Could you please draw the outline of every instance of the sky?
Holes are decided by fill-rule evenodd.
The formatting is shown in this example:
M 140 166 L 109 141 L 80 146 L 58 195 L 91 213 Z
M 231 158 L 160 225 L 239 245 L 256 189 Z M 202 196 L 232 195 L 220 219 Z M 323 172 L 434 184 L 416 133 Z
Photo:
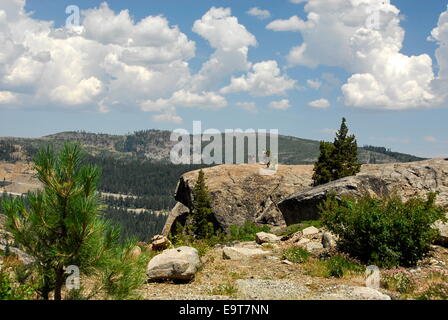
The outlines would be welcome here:
M 331 140 L 343 117 L 347 118 L 350 131 L 356 135 L 359 145 L 374 145 L 426 157 L 448 156 L 448 12 L 446 0 L 163 0 L 96 1 L 92 0 L 0 0 L 0 136 L 39 137 L 59 132 L 80 130 L 116 134 L 123 134 L 145 129 L 185 129 L 192 132 L 192 121 L 202 121 L 202 129 L 278 129 L 280 134 L 318 140 Z

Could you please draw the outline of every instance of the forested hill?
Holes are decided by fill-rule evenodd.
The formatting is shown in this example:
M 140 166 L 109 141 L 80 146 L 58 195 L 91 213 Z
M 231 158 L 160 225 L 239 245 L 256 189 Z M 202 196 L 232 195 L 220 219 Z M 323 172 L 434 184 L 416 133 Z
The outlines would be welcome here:
M 170 142 L 170 131 L 147 130 L 125 135 L 96 134 L 81 132 L 69 132 L 61 133 L 36 139 L 12 138 L 0 138 L 0 161 L 12 162 L 32 160 L 38 149 L 50 144 L 57 148 L 61 147 L 65 141 L 78 141 L 88 153 L 85 159 L 86 163 L 98 165 L 101 169 L 102 173 L 98 188 L 105 194 L 104 200 L 107 205 L 105 212 L 106 218 L 119 224 L 123 229 L 123 238 L 135 237 L 140 240 L 145 241 L 155 234 L 160 233 L 165 222 L 167 213 L 175 204 L 174 195 L 175 189 L 180 176 L 185 173 L 205 166 L 202 165 L 173 165 L 169 160 L 170 151 L 176 142 Z M 280 136 L 279 143 L 280 163 L 287 164 L 309 164 L 316 161 L 319 151 L 319 142 L 292 137 Z M 410 155 L 393 152 L 385 148 L 368 146 L 359 150 L 359 159 L 364 163 L 380 163 L 417 161 L 422 159 Z M 2 181 L 0 187 L 6 187 L 15 181 Z
M 145 130 L 126 135 L 99 134 L 83 132 L 64 132 L 36 139 L 16 138 L 0 138 L 0 160 L 12 161 L 17 160 L 30 160 L 38 148 L 51 144 L 57 147 L 68 141 L 77 141 L 93 156 L 97 158 L 110 158 L 127 161 L 140 160 L 149 160 L 153 162 L 168 162 L 171 149 L 177 143 L 170 141 L 171 131 Z M 279 161 L 283 164 L 311 164 L 316 161 L 319 153 L 319 142 L 317 141 L 286 136 L 279 136 Z M 405 162 L 417 161 L 425 159 L 392 151 L 383 147 L 367 146 L 359 149 L 359 160 L 363 163 L 378 163 Z

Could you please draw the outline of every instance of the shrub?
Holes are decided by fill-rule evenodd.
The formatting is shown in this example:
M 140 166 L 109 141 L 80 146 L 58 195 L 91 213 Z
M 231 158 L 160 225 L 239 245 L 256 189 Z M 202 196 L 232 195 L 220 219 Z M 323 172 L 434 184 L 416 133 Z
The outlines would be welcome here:
M 338 199 L 334 196 L 329 196 L 320 206 L 321 215 L 323 223 L 328 229 L 339 236 L 338 246 L 340 250 L 347 253 L 365 263 L 386 267 L 393 267 L 399 265 L 407 266 L 413 265 L 418 261 L 430 250 L 430 246 L 438 232 L 430 227 L 436 220 L 445 220 L 443 209 L 434 204 L 436 195 L 430 194 L 427 200 L 416 198 L 404 202 L 398 197 L 393 197 L 382 199 L 375 199 L 367 195 L 361 197 L 357 199 L 351 198 Z
M 248 221 L 246 221 L 244 225 L 240 226 L 234 225 L 230 227 L 230 241 L 255 241 L 256 237 L 256 234 L 260 232 L 270 232 L 270 228 L 267 226 L 259 226 L 256 224 L 252 222 Z
M 416 285 L 415 280 L 412 274 L 408 271 L 401 268 L 385 271 L 381 275 L 381 286 L 386 289 L 396 291 L 402 294 L 406 294 L 410 293 L 414 290 Z
M 0 300 L 31 300 L 35 292 L 35 287 L 30 284 L 24 284 L 14 283 L 10 276 L 7 272 L 0 269 Z
M 50 147 L 40 151 L 35 161 L 34 167 L 37 177 L 43 186 L 43 190 L 30 193 L 26 199 L 18 198 L 4 200 L 1 205 L 7 218 L 6 229 L 12 233 L 16 242 L 22 250 L 35 258 L 36 262 L 30 265 L 39 277 L 39 285 L 37 291 L 43 299 L 48 300 L 52 291 L 55 300 L 61 300 L 64 286 L 67 278 L 66 268 L 71 265 L 77 266 L 83 276 L 102 278 L 105 282 L 100 286 L 113 298 L 122 298 L 131 293 L 144 283 L 144 261 L 128 259 L 126 255 L 131 244 L 123 245 L 120 241 L 120 231 L 102 219 L 101 214 L 104 208 L 97 191 L 97 183 L 100 173 L 99 167 L 82 165 L 83 153 L 78 144 L 65 144 L 61 151 L 57 153 Z
M 416 298 L 418 300 L 448 300 L 448 283 L 433 283 L 427 288 L 422 292 L 417 295 Z
M 302 248 L 292 246 L 284 250 L 282 254 L 282 258 L 290 261 L 294 263 L 303 263 L 307 261 L 310 255 L 310 253 L 304 249 Z
M 328 276 L 331 277 L 341 278 L 345 275 L 353 272 L 356 273 L 360 273 L 364 271 L 365 267 L 360 264 L 356 261 L 344 255 L 339 254 L 332 257 L 326 261 L 327 273 Z

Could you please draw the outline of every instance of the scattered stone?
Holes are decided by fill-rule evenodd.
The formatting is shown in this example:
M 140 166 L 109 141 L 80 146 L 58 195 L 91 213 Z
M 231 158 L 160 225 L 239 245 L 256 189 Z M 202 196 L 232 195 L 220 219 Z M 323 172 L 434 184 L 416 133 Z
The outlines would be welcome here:
M 320 231 L 319 229 L 313 226 L 309 227 L 303 230 L 302 231 L 303 236 L 309 236 L 318 234 Z
M 151 242 L 151 247 L 153 251 L 162 251 L 170 247 L 171 245 L 171 243 L 167 237 L 162 235 L 156 235 L 150 240 Z
M 304 246 L 310 242 L 312 240 L 305 238 L 303 238 L 299 240 L 296 244 L 299 246 Z
M 280 242 L 280 237 L 277 236 L 273 234 L 264 232 L 260 232 L 256 234 L 256 243 L 260 244 L 269 243 L 276 243 Z
M 294 263 L 290 261 L 285 259 L 285 260 L 280 261 L 284 264 L 289 265 L 293 265 Z
M 273 256 L 267 256 L 265 257 L 267 260 L 274 261 L 279 261 L 280 259 L 280 258 Z
M 148 279 L 153 281 L 156 280 L 178 280 L 189 281 L 193 279 L 201 264 L 198 251 L 194 248 L 184 246 L 178 248 L 166 250 L 152 259 L 151 260 L 148 265 L 147 270 Z
M 238 247 L 226 247 L 224 248 L 223 249 L 223 259 L 232 260 L 241 260 L 254 257 L 257 256 L 265 256 L 270 254 L 270 252 L 269 251 L 265 251 L 261 249 L 250 248 Z
M 231 247 L 245 248 L 256 249 L 260 249 L 261 247 L 262 246 L 258 244 L 254 241 L 248 241 L 244 242 L 237 242 Z
M 322 244 L 323 243 L 313 242 L 308 242 L 310 243 L 306 244 L 306 250 L 310 252 L 310 253 L 314 253 L 320 251 L 324 248 Z

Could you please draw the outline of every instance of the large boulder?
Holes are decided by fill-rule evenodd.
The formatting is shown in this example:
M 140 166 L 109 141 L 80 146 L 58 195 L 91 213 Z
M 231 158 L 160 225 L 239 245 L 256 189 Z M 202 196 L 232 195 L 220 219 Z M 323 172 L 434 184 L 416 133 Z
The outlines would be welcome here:
M 282 212 L 284 219 L 288 225 L 299 223 L 308 220 L 315 220 L 319 219 L 319 212 L 318 205 L 331 194 L 342 195 L 349 195 L 356 196 L 367 193 L 379 196 L 388 194 L 387 183 L 380 178 L 364 175 L 359 175 L 345 178 L 323 185 L 305 190 L 295 194 L 280 202 L 278 206 Z
M 434 159 L 424 161 L 409 163 L 403 163 L 376 165 L 363 165 L 361 172 L 357 175 L 331 182 L 327 184 L 300 191 L 279 202 L 278 207 L 281 211 L 287 224 L 294 224 L 306 220 L 314 220 L 319 218 L 318 205 L 323 200 L 331 193 L 339 195 L 357 196 L 367 193 L 373 196 L 382 196 L 390 194 L 396 194 L 405 200 L 414 197 L 424 197 L 430 192 L 438 192 L 437 204 L 444 206 L 448 206 L 448 161 L 441 159 Z
M 247 221 L 263 224 L 267 224 L 279 226 L 284 226 L 285 222 L 281 213 L 277 207 L 277 203 L 299 190 L 309 187 L 312 182 L 312 166 L 278 166 L 278 170 L 272 175 L 265 175 L 261 170 L 264 165 L 250 164 L 244 165 L 221 165 L 209 168 L 203 169 L 206 181 L 212 201 L 213 219 L 217 225 L 227 231 L 233 225 L 242 225 Z M 164 235 L 169 234 L 177 223 L 184 225 L 188 222 L 187 217 L 192 206 L 192 191 L 197 180 L 199 171 L 192 171 L 181 176 L 175 194 L 175 198 L 178 202 L 170 214 L 163 230 Z
M 417 196 L 423 197 L 429 192 L 439 191 L 438 204 L 448 206 L 448 161 L 441 159 L 433 159 L 411 163 L 399 163 L 375 165 L 363 165 L 359 174 L 354 177 L 350 177 L 333 182 L 327 185 L 312 188 L 313 166 L 292 166 L 280 165 L 274 175 L 265 175 L 262 171 L 263 165 L 222 165 L 204 169 L 206 183 L 210 191 L 214 222 L 226 231 L 233 225 L 241 225 L 248 221 L 276 226 L 281 226 L 306 220 L 318 219 L 317 205 L 330 192 L 335 192 L 339 194 L 358 195 L 366 191 L 374 195 L 384 195 L 393 192 L 406 199 Z M 175 198 L 178 202 L 169 215 L 163 231 L 164 236 L 169 234 L 177 223 L 184 225 L 188 223 L 188 218 L 192 205 L 192 191 L 198 176 L 198 171 L 192 171 L 181 176 L 176 191 Z
M 166 250 L 152 259 L 147 266 L 147 276 L 150 281 L 161 280 L 176 280 L 189 281 L 193 279 L 201 264 L 198 251 L 194 248 L 184 246 L 179 248 Z

